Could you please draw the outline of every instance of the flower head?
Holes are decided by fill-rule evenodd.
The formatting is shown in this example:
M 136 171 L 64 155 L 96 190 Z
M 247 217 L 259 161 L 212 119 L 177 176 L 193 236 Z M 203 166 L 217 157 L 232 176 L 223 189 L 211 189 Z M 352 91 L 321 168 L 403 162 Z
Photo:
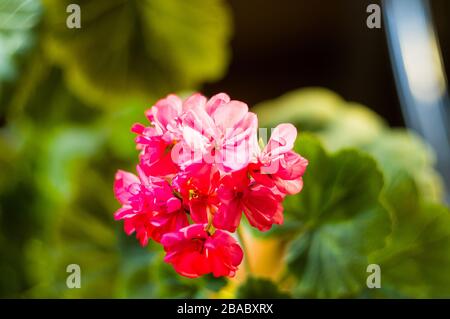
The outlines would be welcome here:
M 209 99 L 198 93 L 183 100 L 174 94 L 160 100 L 145 113 L 151 125 L 134 124 L 131 130 L 138 135 L 135 140 L 139 155 L 138 175 L 118 170 L 114 186 L 115 196 L 122 206 L 115 212 L 115 219 L 124 221 L 124 230 L 129 235 L 134 233 L 144 247 L 151 239 L 162 244 L 166 252 L 165 261 L 171 264 L 179 274 L 192 278 L 211 273 L 215 276 L 234 276 L 243 257 L 242 250 L 237 242 L 228 232 L 236 231 L 244 214 L 252 226 L 262 231 L 270 229 L 273 224 L 283 224 L 282 201 L 286 195 L 300 192 L 303 186 L 303 177 L 308 161 L 292 150 L 297 132 L 292 124 L 281 124 L 275 128 L 266 146 L 260 148 L 257 142 L 257 118 L 243 102 L 233 100 L 222 92 Z

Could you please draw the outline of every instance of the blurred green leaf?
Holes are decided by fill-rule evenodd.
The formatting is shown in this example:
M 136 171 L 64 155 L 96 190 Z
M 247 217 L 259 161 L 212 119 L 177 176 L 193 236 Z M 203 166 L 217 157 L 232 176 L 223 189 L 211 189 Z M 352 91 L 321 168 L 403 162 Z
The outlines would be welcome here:
M 383 185 L 382 175 L 371 157 L 355 150 L 344 150 L 331 155 L 327 154 L 318 141 L 304 133 L 296 142 L 295 150 L 307 158 L 310 163 L 304 177 L 305 186 L 300 195 L 286 197 L 285 213 L 287 220 L 293 219 L 301 223 L 298 233 L 289 246 L 287 258 L 288 268 L 299 281 L 293 291 L 296 296 L 318 297 L 320 298 L 329 297 L 333 298 L 351 296 L 357 293 L 365 286 L 366 268 L 368 264 L 368 255 L 385 244 L 385 238 L 389 234 L 391 222 L 387 210 L 379 203 L 379 195 Z
M 301 130 L 305 130 L 313 132 L 319 132 L 328 126 L 334 119 L 337 112 L 338 112 L 343 101 L 336 93 L 322 88 L 310 88 L 306 89 L 300 89 L 287 93 L 276 99 L 263 102 L 254 106 L 252 110 L 258 114 L 259 126 L 268 128 L 273 127 L 288 120 L 295 125 Z
M 258 115 L 260 126 L 270 128 L 284 122 L 289 122 L 297 126 L 300 132 L 305 131 L 316 133 L 327 148 L 331 150 L 336 150 L 348 146 L 360 146 L 372 140 L 381 133 L 385 126 L 384 121 L 372 111 L 364 106 L 354 103 L 348 103 L 335 93 L 326 89 L 320 88 L 306 88 L 290 92 L 276 99 L 258 104 L 253 109 Z
M 442 200 L 442 180 L 434 168 L 434 152 L 419 137 L 404 129 L 390 129 L 384 122 L 382 118 L 365 106 L 346 101 L 333 92 L 322 88 L 306 88 L 293 91 L 273 100 L 256 105 L 253 110 L 258 114 L 260 126 L 265 127 L 274 127 L 283 122 L 289 122 L 295 124 L 301 133 L 305 131 L 312 132 L 318 137 L 328 150 L 336 150 L 347 147 L 357 147 L 373 155 L 378 162 L 386 178 L 388 183 L 398 170 L 406 168 L 414 178 L 420 187 L 420 192 L 428 198 L 438 201 Z
M 228 281 L 226 277 L 215 277 L 211 274 L 208 275 L 204 277 L 206 288 L 214 292 L 217 292 L 224 288 L 228 282 Z
M 129 161 L 137 156 L 138 152 L 136 149 L 136 145 L 134 141 L 136 134 L 131 132 L 131 128 L 134 123 L 138 122 L 145 123 L 149 121 L 144 117 L 145 107 L 139 104 L 128 104 L 112 112 L 108 112 L 97 124 L 99 128 L 108 138 L 107 143 L 116 156 L 126 161 Z
M 49 297 L 84 298 L 139 297 L 152 296 L 154 287 L 149 284 L 154 280 L 150 268 L 155 259 L 155 254 L 152 250 L 141 248 L 133 237 L 127 237 L 123 232 L 121 223 L 113 221 L 112 213 L 118 205 L 114 205 L 111 190 L 111 179 L 103 177 L 103 171 L 97 168 L 103 161 L 95 162 L 94 158 L 88 159 L 82 157 L 69 159 L 76 161 L 76 167 L 67 164 L 62 166 L 65 170 L 61 174 L 76 173 L 70 177 L 70 196 L 58 196 L 50 197 L 51 201 L 42 211 L 53 210 L 53 217 L 48 223 L 45 235 L 40 241 L 32 241 L 28 247 L 27 252 L 29 272 L 33 277 L 34 287 L 27 292 L 26 297 Z M 69 289 L 66 285 L 67 274 L 66 267 L 70 264 L 78 264 L 81 269 L 82 280 L 80 289 Z
M 244 283 L 240 285 L 236 293 L 236 297 L 242 299 L 258 299 L 271 298 L 275 299 L 290 298 L 289 294 L 281 291 L 275 283 L 268 279 L 263 278 L 259 278 L 249 277 Z
M 18 55 L 22 55 L 30 49 L 34 45 L 35 38 L 33 30 L 40 20 L 42 10 L 40 0 L 2 0 L 0 3 L 0 80 L 11 80 L 15 78 L 17 74 L 16 63 L 16 59 Z
M 205 81 L 217 79 L 225 70 L 228 54 L 227 43 L 230 31 L 229 11 L 221 0 L 198 0 L 188 3 L 180 0 L 134 1 L 82 1 L 82 30 L 68 29 L 65 24 L 67 1 L 48 1 L 45 12 L 47 31 L 44 45 L 47 57 L 38 49 L 27 63 L 27 72 L 23 72 L 8 96 L 0 96 L 0 103 L 8 106 L 8 112 L 2 110 L 0 117 L 6 124 L 0 131 L 0 167 L 2 171 L 0 181 L 0 271 L 7 276 L 1 278 L 0 296 L 15 297 L 125 297 L 144 298 L 167 297 L 208 297 L 211 292 L 220 290 L 228 281 L 222 278 L 187 279 L 176 274 L 171 266 L 163 262 L 163 253 L 160 245 L 150 244 L 148 248 L 141 248 L 135 238 L 124 234 L 122 222 L 114 222 L 113 213 L 119 206 L 113 195 L 112 186 L 115 169 L 132 167 L 132 158 L 138 159 L 130 127 L 132 123 L 144 120 L 145 101 L 151 102 L 170 91 L 193 88 Z M 28 4 L 35 1 L 5 1 L 0 2 L 0 65 L 14 66 L 16 53 L 26 50 L 19 45 L 9 61 L 3 60 L 3 28 L 9 20 L 4 18 L 5 8 L 16 10 L 14 26 L 23 26 L 23 31 L 31 31 L 31 23 L 37 24 L 37 18 L 25 16 Z M 73 263 L 81 265 L 82 284 L 80 289 L 68 289 L 66 266 Z M 118 109 L 107 113 L 89 107 L 83 101 L 108 105 L 119 105 Z M 66 88 L 62 76 L 66 77 L 81 100 Z M 54 61 L 62 70 L 53 66 Z
M 0 129 L 0 145 L 1 149 L 0 156 L 0 239 L 0 270 L 3 274 L 0 278 L 0 297 L 19 297 L 21 292 L 29 287 L 26 269 L 27 267 L 23 253 L 29 239 L 41 233 L 46 220 L 39 216 L 36 204 L 40 194 L 35 190 L 33 162 L 30 157 L 35 148 L 29 145 L 30 135 L 26 129 L 19 130 L 17 126 L 11 126 Z
M 44 141 L 49 144 L 41 160 L 49 165 L 40 167 L 41 191 L 49 200 L 42 208 L 42 214 L 53 216 L 46 225 L 45 234 L 41 239 L 31 241 L 26 249 L 28 271 L 34 285 L 23 295 L 27 297 L 103 298 L 150 298 L 177 297 L 182 298 L 207 297 L 210 290 L 220 289 L 221 283 L 207 278 L 191 279 L 184 278 L 175 273 L 172 267 L 163 261 L 162 247 L 152 242 L 147 248 L 142 248 L 134 236 L 126 236 L 123 230 L 123 223 L 114 221 L 113 212 L 120 206 L 113 197 L 112 185 L 115 171 L 118 166 L 117 157 L 107 151 L 108 143 L 106 139 L 90 134 L 94 128 L 103 137 L 103 125 L 83 129 L 71 127 L 57 130 Z M 67 276 L 66 267 L 71 263 L 80 265 L 82 273 L 81 289 L 69 289 L 66 285 Z M 75 134 L 80 140 L 71 141 Z M 55 176 L 69 176 L 61 180 Z M 55 174 L 54 168 L 60 171 Z
M 388 240 L 388 245 L 372 257 L 372 262 L 381 265 L 381 290 L 374 289 L 373 294 L 387 297 L 407 297 L 422 298 L 426 297 L 443 298 L 450 298 L 450 249 L 450 210 L 444 206 L 428 202 L 421 197 L 414 181 L 407 173 L 398 173 L 384 193 L 384 197 L 393 215 L 393 231 Z
M 74 182 L 79 180 L 75 177 L 82 175 L 80 166 L 99 149 L 102 141 L 102 136 L 99 132 L 92 129 L 80 127 L 71 127 L 69 126 L 58 129 L 48 135 L 48 139 L 46 145 L 46 153 L 41 159 L 41 166 L 37 174 L 42 174 L 40 181 L 43 184 L 41 188 L 58 201 L 68 201 L 73 191 Z
M 45 44 L 49 57 L 64 69 L 66 78 L 72 89 L 86 101 L 108 107 L 129 100 L 150 102 L 169 92 L 185 89 L 193 89 L 203 82 L 215 80 L 221 77 L 227 64 L 231 22 L 225 2 L 218 0 L 196 0 L 187 2 L 183 0 L 153 0 L 131 1 L 116 0 L 78 1 L 81 11 L 81 29 L 68 29 L 65 22 L 69 14 L 65 13 L 70 0 L 45 0 L 46 10 L 47 35 Z
M 443 186 L 441 178 L 434 169 L 435 161 L 435 157 L 433 152 L 429 146 L 425 144 L 421 138 L 411 132 L 399 129 L 395 129 L 386 131 L 376 139 L 364 147 L 377 161 L 381 167 L 387 180 L 388 184 L 402 171 L 406 171 L 415 181 L 419 187 L 419 191 L 424 197 L 439 202 L 443 197 Z

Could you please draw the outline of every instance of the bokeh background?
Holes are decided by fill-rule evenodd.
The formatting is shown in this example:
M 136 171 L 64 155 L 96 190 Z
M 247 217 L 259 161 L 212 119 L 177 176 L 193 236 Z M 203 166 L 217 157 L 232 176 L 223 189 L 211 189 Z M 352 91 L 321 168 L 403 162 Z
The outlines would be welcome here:
M 0 296 L 26 298 L 105 298 L 244 297 L 383 298 L 450 297 L 450 214 L 444 200 L 445 189 L 442 178 L 435 168 L 435 152 L 419 135 L 406 129 L 393 76 L 384 29 L 366 28 L 366 6 L 379 1 L 344 0 L 340 1 L 126 0 L 0 0 Z M 142 249 L 135 239 L 124 234 L 121 223 L 113 221 L 113 213 L 118 207 L 112 192 L 114 173 L 119 168 L 133 171 L 137 156 L 130 127 L 135 122 L 145 122 L 144 113 L 157 99 L 171 93 L 187 94 L 198 90 L 207 95 L 223 92 L 247 103 L 258 114 L 261 127 L 272 127 L 282 122 L 293 122 L 301 132 L 295 149 L 310 160 L 303 193 L 285 200 L 286 223 L 261 236 L 247 229 L 245 237 L 249 252 L 249 267 L 243 264 L 235 279 L 205 277 L 193 280 L 180 277 L 162 261 L 163 251 L 157 244 Z M 431 7 L 447 73 L 450 64 L 449 1 L 432 0 Z M 380 264 L 382 272 L 382 289 L 368 289 L 366 266 L 372 263 Z M 79 263 L 82 272 L 81 289 L 68 289 L 66 266 Z M 66 8 L 72 2 L 81 6 L 81 29 L 68 29 Z

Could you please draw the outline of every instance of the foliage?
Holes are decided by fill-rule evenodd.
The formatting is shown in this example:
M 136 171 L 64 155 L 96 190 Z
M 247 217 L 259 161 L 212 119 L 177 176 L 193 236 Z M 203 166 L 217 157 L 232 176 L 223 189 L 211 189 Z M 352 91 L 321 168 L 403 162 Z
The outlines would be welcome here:
M 417 136 L 405 130 L 388 128 L 378 116 L 365 107 L 346 102 L 335 94 L 324 89 L 312 88 L 295 91 L 276 100 L 263 103 L 255 107 L 263 126 L 272 127 L 283 121 L 293 121 L 300 130 L 312 132 L 329 150 L 340 150 L 330 155 L 306 132 L 296 143 L 297 151 L 310 160 L 310 165 L 304 177 L 305 189 L 301 194 L 288 198 L 285 208 L 286 224 L 270 234 L 288 238 L 287 250 L 288 276 L 295 277 L 294 284 L 289 283 L 296 296 L 319 297 L 450 297 L 449 273 L 441 270 L 447 269 L 450 257 L 450 210 L 441 204 L 442 188 L 440 179 L 433 167 L 434 162 L 433 153 Z M 368 289 L 365 284 L 366 268 L 369 263 L 379 264 L 382 272 L 382 289 Z M 277 113 L 270 112 L 276 108 Z
M 42 12 L 40 2 L 36 0 L 29 1 L 23 0 L 4 0 L 0 5 L 0 79 L 0 83 L 4 80 L 14 80 L 18 73 L 17 66 L 17 60 L 18 56 L 24 55 L 33 45 L 36 39 L 33 30 L 39 22 Z
M 223 74 L 228 57 L 228 50 L 226 46 L 230 33 L 228 12 L 221 0 L 197 0 L 188 2 L 183 0 L 156 0 L 131 1 L 115 0 L 77 1 L 81 9 L 82 23 L 81 29 L 70 29 L 66 27 L 67 15 L 61 14 L 72 1 L 45 0 L 47 12 L 45 23 L 46 27 L 45 48 L 51 60 L 62 67 L 69 85 L 77 94 L 86 101 L 102 106 L 111 107 L 126 99 L 135 98 L 142 102 L 152 101 L 171 91 L 194 88 L 204 81 L 216 80 Z
M 445 298 L 449 296 L 450 286 L 450 275 L 447 270 L 450 266 L 450 211 L 442 206 L 425 200 L 418 190 L 417 186 L 408 174 L 399 171 L 393 181 L 384 191 L 384 197 L 393 217 L 393 230 L 388 239 L 388 245 L 371 257 L 373 263 L 378 263 L 383 271 L 383 288 L 379 293 L 385 297 L 410 296 L 425 298 L 432 297 Z
M 132 134 L 125 134 L 134 122 L 143 121 L 147 101 L 176 90 L 192 90 L 203 82 L 221 77 L 227 63 L 230 24 L 228 10 L 222 1 L 198 1 L 193 7 L 182 1 L 148 1 L 144 2 L 100 1 L 81 3 L 85 24 L 80 30 L 66 29 L 66 3 L 59 1 L 31 1 L 9 0 L 1 2 L 0 11 L 5 18 L 0 26 L 0 39 L 8 39 L 12 36 L 23 38 L 28 52 L 21 46 L 0 46 L 7 58 L 2 60 L 17 76 L 1 73 L 0 81 L 7 80 L 14 84 L 4 90 L 0 96 L 2 125 L 0 129 L 0 170 L 0 272 L 0 296 L 16 297 L 196 297 L 219 289 L 226 283 L 212 278 L 190 281 L 178 278 L 169 266 L 162 262 L 161 251 L 154 247 L 144 251 L 122 233 L 119 223 L 113 223 L 112 212 L 117 208 L 112 191 L 112 178 L 117 167 L 132 167 L 130 160 L 136 152 Z M 66 287 L 67 265 L 73 263 L 80 264 L 83 278 L 82 288 L 71 290 Z M 97 64 L 103 54 L 111 54 L 108 58 L 128 57 L 128 63 Z M 104 50 L 108 43 L 123 51 Z M 16 63 L 16 56 L 22 56 L 23 63 Z M 100 104 L 100 109 L 92 108 L 91 103 Z M 65 32 L 78 32 L 76 37 Z M 126 34 L 130 38 L 124 39 L 119 36 Z
M 249 277 L 239 288 L 236 294 L 236 298 L 251 299 L 255 299 L 274 298 L 278 299 L 285 298 L 290 298 L 290 295 L 288 293 L 280 291 L 277 285 L 268 279 L 260 278 Z
M 380 203 L 379 196 L 383 183 L 382 175 L 377 168 L 375 161 L 368 156 L 353 150 L 344 150 L 331 155 L 327 154 L 316 140 L 305 135 L 297 141 L 296 150 L 308 158 L 310 164 L 304 178 L 305 188 L 301 194 L 287 198 L 285 208 L 289 212 L 287 223 L 293 221 L 300 225 L 292 235 L 287 255 L 287 261 L 290 272 L 299 280 L 293 291 L 297 296 L 316 297 L 337 297 L 354 295 L 360 290 L 365 280 L 369 254 L 384 245 L 384 241 L 390 230 L 390 219 L 387 211 Z
M 324 144 L 327 149 L 336 150 L 347 147 L 356 147 L 367 152 L 375 158 L 382 169 L 388 182 L 399 169 L 406 169 L 411 176 L 415 179 L 425 197 L 438 201 L 442 200 L 442 183 L 440 177 L 434 169 L 435 160 L 433 152 L 429 148 L 420 138 L 411 132 L 401 129 L 392 129 L 387 126 L 383 119 L 365 106 L 344 100 L 336 94 L 323 88 L 305 88 L 288 93 L 277 99 L 261 103 L 255 107 L 255 111 L 258 115 L 261 127 L 273 127 L 282 122 L 290 121 L 296 125 L 300 132 L 304 131 L 313 132 Z M 273 112 L 274 108 L 278 112 Z

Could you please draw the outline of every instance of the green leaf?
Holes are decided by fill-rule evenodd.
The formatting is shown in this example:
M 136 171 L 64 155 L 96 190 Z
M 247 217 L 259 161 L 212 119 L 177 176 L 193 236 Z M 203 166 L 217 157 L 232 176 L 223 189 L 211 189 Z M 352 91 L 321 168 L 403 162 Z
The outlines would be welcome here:
M 229 281 L 225 278 L 227 277 L 214 277 L 214 276 L 210 274 L 205 276 L 204 275 L 203 279 L 205 282 L 205 287 L 210 290 L 216 292 L 220 291 L 221 289 L 225 287 L 228 282 Z
M 237 298 L 244 299 L 261 299 L 270 298 L 275 299 L 290 298 L 290 295 L 280 290 L 276 284 L 269 279 L 249 277 L 243 284 L 239 286 L 236 295 Z
M 33 45 L 35 40 L 33 30 L 40 20 L 42 10 L 41 5 L 39 0 L 2 0 L 0 4 L 0 80 L 11 80 L 15 78 L 17 74 L 17 64 L 16 57 L 25 54 Z
M 298 280 L 294 290 L 296 296 L 327 298 L 346 297 L 354 295 L 365 287 L 366 273 L 369 254 L 382 247 L 389 232 L 391 222 L 387 210 L 380 204 L 379 195 L 383 185 L 382 175 L 371 157 L 355 150 L 344 150 L 331 155 L 327 154 L 316 139 L 304 134 L 296 143 L 295 149 L 309 160 L 309 165 L 304 176 L 304 189 L 300 194 L 286 198 L 285 213 L 287 220 L 295 220 L 302 224 L 288 250 L 287 260 L 289 270 Z
M 335 93 L 326 89 L 320 88 L 305 88 L 290 92 L 276 99 L 258 104 L 252 110 L 258 114 L 259 123 L 261 127 L 274 127 L 279 124 L 285 122 L 295 124 L 300 131 L 315 132 L 328 149 L 333 150 L 348 146 L 358 146 L 363 145 L 377 136 L 378 136 L 385 126 L 383 120 L 371 110 L 361 105 L 354 103 L 348 103 Z
M 443 298 L 450 298 L 450 252 L 450 212 L 447 207 L 429 202 L 421 197 L 415 182 L 407 173 L 398 173 L 384 193 L 385 199 L 391 210 L 394 220 L 392 233 L 389 237 L 387 246 L 372 256 L 372 262 L 381 265 L 381 291 L 373 291 L 374 294 L 386 297 L 409 297 L 422 298 L 426 297 Z
M 81 175 L 81 168 L 84 163 L 83 160 L 88 158 L 96 152 L 101 144 L 103 138 L 101 133 L 90 128 L 80 127 L 69 127 L 57 128 L 47 136 L 43 136 L 42 139 L 46 148 L 46 154 L 42 156 L 38 174 L 42 174 L 40 180 L 41 188 L 57 201 L 67 201 L 72 196 L 75 185 L 74 178 Z
M 441 178 L 434 169 L 435 161 L 435 157 L 431 147 L 425 144 L 423 140 L 412 132 L 408 132 L 400 129 L 394 129 L 385 132 L 369 144 L 364 147 L 377 161 L 382 168 L 388 184 L 402 171 L 407 172 L 415 181 L 419 187 L 420 193 L 427 198 L 436 201 L 442 200 L 443 196 L 443 183 Z
M 434 155 L 432 149 L 425 144 L 419 137 L 404 129 L 391 129 L 386 125 L 381 117 L 365 106 L 346 101 L 331 91 L 321 88 L 306 88 L 287 93 L 279 98 L 256 105 L 253 110 L 258 114 L 260 126 L 265 127 L 274 127 L 283 122 L 291 122 L 301 131 L 314 132 L 328 150 L 337 150 L 347 147 L 356 147 L 370 153 L 378 162 L 386 178 L 387 184 L 400 169 L 407 169 L 420 187 L 420 192 L 430 199 L 437 201 L 442 200 L 443 188 L 441 179 L 434 167 Z
M 123 105 L 120 109 L 109 112 L 99 121 L 98 126 L 108 138 L 108 145 L 114 153 L 116 155 L 126 161 L 136 158 L 138 152 L 136 149 L 136 145 L 134 141 L 136 135 L 131 132 L 131 128 L 134 123 L 139 122 L 144 123 L 148 122 L 144 115 L 146 107 L 140 104 L 136 105 Z
M 81 28 L 68 29 L 66 25 L 66 6 L 73 2 L 69 0 L 44 0 L 47 11 L 46 22 L 47 28 L 46 47 L 49 57 L 64 69 L 67 80 L 73 90 L 86 101 L 107 107 L 130 101 L 152 101 L 168 93 L 185 89 L 194 89 L 203 82 L 216 80 L 222 76 L 227 64 L 231 22 L 227 8 L 221 0 L 196 0 L 187 2 L 183 0 L 152 0 L 132 1 L 114 0 L 78 1 L 81 11 Z
M 35 204 L 38 195 L 33 181 L 35 172 L 31 163 L 30 157 L 35 155 L 30 148 L 24 147 L 28 138 L 26 132 L 18 130 L 15 126 L 0 128 L 0 172 L 0 220 L 0 270 L 2 274 L 0 280 L 0 297 L 20 297 L 19 293 L 28 289 L 26 266 L 23 256 L 23 248 L 29 238 L 39 234 L 44 223 Z

